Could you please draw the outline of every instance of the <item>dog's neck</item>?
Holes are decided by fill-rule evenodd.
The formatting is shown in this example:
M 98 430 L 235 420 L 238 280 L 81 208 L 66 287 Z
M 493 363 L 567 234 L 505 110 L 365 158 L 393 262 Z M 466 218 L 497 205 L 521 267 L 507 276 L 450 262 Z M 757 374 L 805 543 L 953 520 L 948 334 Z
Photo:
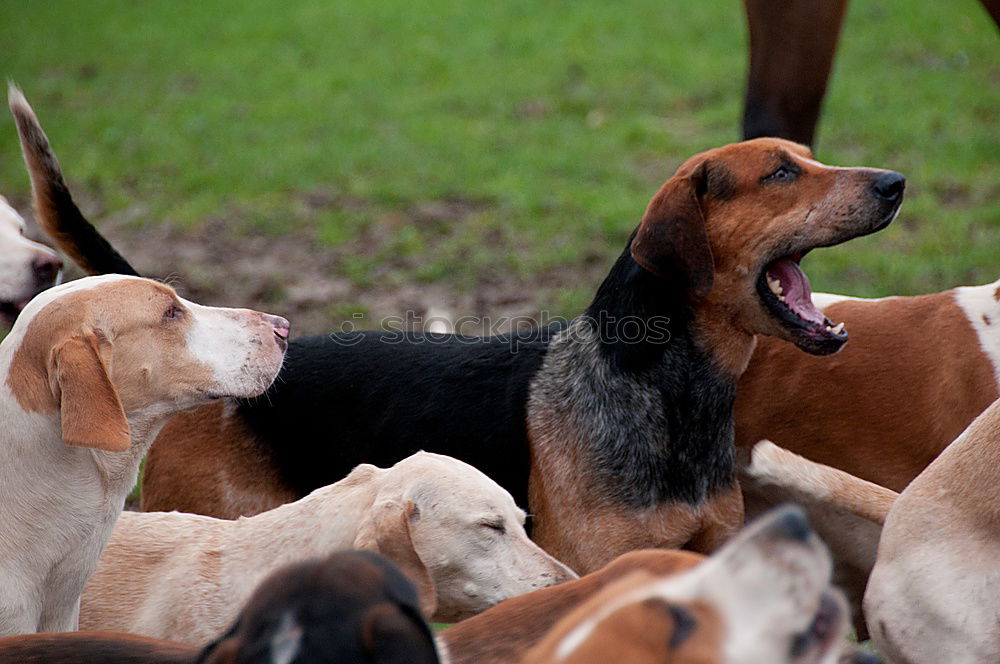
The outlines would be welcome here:
M 359 525 L 370 511 L 377 492 L 377 485 L 372 479 L 374 473 L 367 475 L 374 467 L 361 466 L 339 482 L 319 488 L 298 500 L 250 517 L 243 517 L 233 522 L 230 536 L 236 541 L 254 541 L 261 560 L 269 561 L 267 569 L 254 571 L 263 574 L 283 564 L 294 562 L 307 556 L 324 556 L 339 550 L 353 548 Z
M 590 307 L 553 341 L 532 390 L 532 406 L 568 431 L 573 431 L 590 468 L 601 477 L 592 478 L 620 502 L 636 507 L 649 507 L 667 500 L 698 504 L 717 492 L 731 488 L 735 480 L 733 450 L 733 408 L 738 377 L 721 365 L 699 335 L 695 308 L 684 289 L 639 267 L 626 249 L 601 285 Z
M 737 383 L 746 369 L 756 343 L 755 335 L 745 330 L 723 304 L 715 301 L 712 292 L 697 304 L 691 301 L 686 285 L 670 278 L 661 278 L 643 268 L 631 258 L 629 245 L 624 250 L 599 288 L 584 316 L 596 322 L 615 320 L 619 321 L 642 320 L 645 328 L 654 334 L 643 338 L 643 343 L 609 343 L 606 339 L 602 346 L 611 361 L 628 370 L 660 363 L 665 344 L 657 338 L 657 332 L 665 329 L 670 337 L 683 337 L 692 341 L 711 362 L 714 370 L 723 379 Z M 632 324 L 623 322 L 622 326 L 627 332 Z
M 131 445 L 125 452 L 109 452 L 88 448 L 67 446 L 63 441 L 58 401 L 49 393 L 49 383 L 45 367 L 26 364 L 31 370 L 30 377 L 39 393 L 34 396 L 41 401 L 44 396 L 52 402 L 41 410 L 27 412 L 11 388 L 9 375 L 16 351 L 20 344 L 20 338 L 8 337 L 0 347 L 0 391 L 6 392 L 0 395 L 0 421 L 10 424 L 6 432 L 0 433 L 0 438 L 11 450 L 24 448 L 27 455 L 22 459 L 41 458 L 52 464 L 45 473 L 51 475 L 62 469 L 75 475 L 83 468 L 92 468 L 87 461 L 70 470 L 82 457 L 89 457 L 98 476 L 96 484 L 113 503 L 123 500 L 137 480 L 140 463 L 168 418 L 178 410 L 171 401 L 125 413 L 131 434 Z

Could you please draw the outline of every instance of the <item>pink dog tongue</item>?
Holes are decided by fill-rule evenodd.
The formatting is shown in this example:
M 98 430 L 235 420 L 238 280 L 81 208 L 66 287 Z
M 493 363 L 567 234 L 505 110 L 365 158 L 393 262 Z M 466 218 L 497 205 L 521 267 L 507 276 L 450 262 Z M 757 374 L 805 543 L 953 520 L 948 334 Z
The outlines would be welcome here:
M 788 258 L 784 258 L 771 265 L 767 272 L 770 277 L 779 280 L 786 306 L 802 319 L 819 324 L 825 324 L 825 315 L 817 309 L 811 299 L 811 288 L 808 278 L 796 262 Z

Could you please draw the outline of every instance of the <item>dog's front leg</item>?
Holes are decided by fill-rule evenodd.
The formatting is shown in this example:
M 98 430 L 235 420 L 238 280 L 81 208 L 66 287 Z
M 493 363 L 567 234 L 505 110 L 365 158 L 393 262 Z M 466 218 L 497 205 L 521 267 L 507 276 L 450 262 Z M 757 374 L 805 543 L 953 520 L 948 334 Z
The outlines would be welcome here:
M 79 625 L 80 599 L 78 595 L 75 600 L 66 601 L 52 600 L 47 599 L 44 609 L 38 623 L 38 632 L 67 632 L 76 631 Z

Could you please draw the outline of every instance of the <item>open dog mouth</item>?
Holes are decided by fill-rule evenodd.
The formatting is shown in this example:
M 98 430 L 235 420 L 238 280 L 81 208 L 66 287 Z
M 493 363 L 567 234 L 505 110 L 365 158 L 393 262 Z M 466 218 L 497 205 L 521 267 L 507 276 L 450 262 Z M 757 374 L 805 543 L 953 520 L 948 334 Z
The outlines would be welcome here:
M 847 341 L 848 335 L 842 322 L 834 324 L 813 304 L 810 282 L 798 263 L 809 250 L 785 256 L 766 265 L 760 274 L 757 284 L 758 295 L 770 313 L 796 336 L 796 343 L 813 354 L 828 354 L 836 351 Z

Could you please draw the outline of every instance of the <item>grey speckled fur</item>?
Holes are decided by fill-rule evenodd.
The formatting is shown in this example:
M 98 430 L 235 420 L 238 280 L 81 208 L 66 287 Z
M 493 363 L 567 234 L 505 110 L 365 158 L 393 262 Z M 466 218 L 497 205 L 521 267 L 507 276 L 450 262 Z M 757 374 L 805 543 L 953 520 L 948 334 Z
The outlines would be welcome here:
M 611 360 L 593 319 L 577 318 L 553 340 L 540 370 L 532 379 L 528 408 L 529 423 L 540 426 L 539 418 L 552 418 L 569 425 L 568 429 L 580 433 L 582 440 L 561 440 L 557 443 L 580 445 L 579 454 L 589 461 L 594 474 L 589 480 L 616 500 L 631 507 L 643 508 L 674 499 L 697 505 L 715 491 L 731 488 L 734 478 L 732 409 L 736 387 L 717 371 L 710 356 L 692 340 L 684 325 L 672 325 L 670 340 L 662 344 L 645 366 L 636 371 L 624 371 Z

